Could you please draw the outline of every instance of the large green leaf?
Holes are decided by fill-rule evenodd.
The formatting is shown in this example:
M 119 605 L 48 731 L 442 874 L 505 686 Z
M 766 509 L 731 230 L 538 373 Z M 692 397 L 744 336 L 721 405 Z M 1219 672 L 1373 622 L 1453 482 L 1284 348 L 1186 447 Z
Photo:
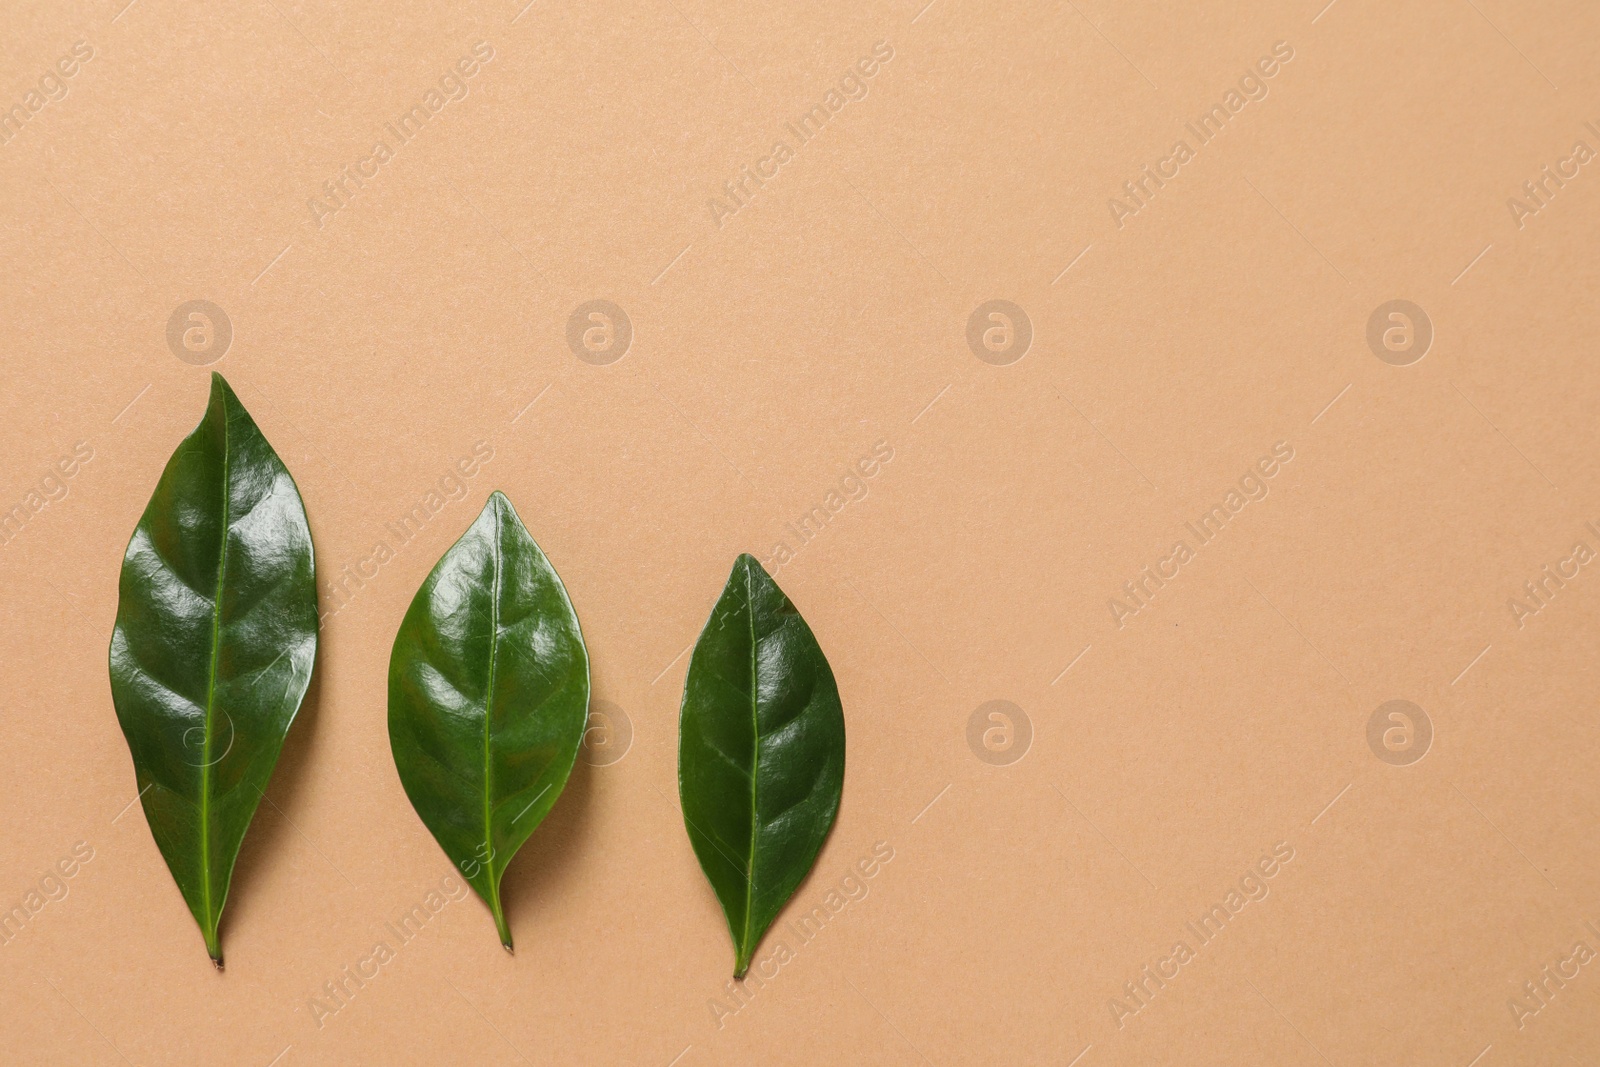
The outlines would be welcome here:
M 127 548 L 121 571 L 118 611 L 110 645 L 110 679 L 114 705 L 132 754 L 141 800 L 151 831 L 219 967 L 222 961 L 218 927 L 240 846 L 307 688 L 315 660 L 318 624 L 312 541 L 301 497 L 291 476 L 225 380 L 213 373 L 208 408 L 199 425 L 173 453 Z
M 491 909 L 504 947 L 513 946 L 500 895 L 501 877 L 512 858 L 556 802 L 572 770 L 585 729 L 590 688 L 588 658 L 576 615 L 562 582 L 503 494 L 496 490 L 468 531 L 446 552 L 417 592 L 394 641 L 389 674 L 389 726 L 392 750 L 402 784 L 418 814 L 449 857 Z
M 724 909 L 736 951 L 735 978 L 743 978 L 759 941 L 810 869 L 835 819 L 841 797 L 845 759 L 845 724 L 833 673 L 810 628 L 781 589 L 752 556 L 740 555 L 690 659 L 680 716 L 679 787 L 686 828 L 694 850 Z

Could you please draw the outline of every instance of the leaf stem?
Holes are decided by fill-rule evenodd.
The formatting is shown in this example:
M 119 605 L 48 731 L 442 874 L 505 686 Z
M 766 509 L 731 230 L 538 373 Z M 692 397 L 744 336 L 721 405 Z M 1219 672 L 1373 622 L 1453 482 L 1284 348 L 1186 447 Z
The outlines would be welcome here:
M 220 945 L 219 930 L 219 918 L 208 918 L 208 922 L 201 927 L 208 954 L 217 970 L 223 970 L 223 958 Z
M 491 908 L 502 945 L 508 953 L 514 953 L 511 931 L 505 916 L 498 885 L 491 885 L 491 891 L 492 895 L 490 901 Z

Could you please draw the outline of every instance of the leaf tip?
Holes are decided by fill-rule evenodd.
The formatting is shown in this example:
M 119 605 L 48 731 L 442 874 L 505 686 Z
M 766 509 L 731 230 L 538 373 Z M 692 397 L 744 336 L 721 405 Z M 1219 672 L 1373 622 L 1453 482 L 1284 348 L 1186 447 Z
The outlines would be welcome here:
M 520 524 L 521 520 L 511 502 L 504 492 L 498 489 L 493 489 L 490 494 L 484 506 L 484 512 L 494 512 L 504 519 L 508 517 L 513 518 Z
M 746 580 L 754 576 L 758 576 L 770 582 L 771 577 L 762 564 L 757 558 L 748 552 L 739 554 L 735 561 L 730 579 L 734 576 L 743 575 Z
M 221 411 L 225 413 L 234 408 L 244 411 L 244 405 L 225 377 L 220 372 L 211 371 L 210 388 L 208 403 L 208 411 Z

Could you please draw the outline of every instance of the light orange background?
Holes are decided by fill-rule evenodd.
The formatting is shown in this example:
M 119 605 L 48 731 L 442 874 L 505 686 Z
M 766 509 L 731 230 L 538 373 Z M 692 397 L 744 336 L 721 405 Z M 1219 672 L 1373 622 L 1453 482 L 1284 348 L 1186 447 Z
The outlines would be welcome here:
M 2 16 L 0 106 L 24 109 L 0 145 L 0 510 L 24 509 L 0 547 L 0 907 L 32 913 L 0 947 L 0 1060 L 7 1064 L 1023 1064 L 1546 1065 L 1595 1061 L 1600 960 L 1557 985 L 1542 970 L 1600 943 L 1596 682 L 1600 568 L 1584 566 L 1535 607 L 1523 585 L 1600 543 L 1595 295 L 1600 173 L 1580 163 L 1559 188 L 1541 172 L 1600 144 L 1600 9 L 1568 0 L 1303 0 L 1175 7 L 1146 0 L 576 4 L 565 0 L 372 3 L 22 0 Z M 210 368 L 225 373 L 300 483 L 325 583 L 362 567 L 324 622 L 317 675 L 240 858 L 223 926 L 227 971 L 218 975 L 147 830 L 105 675 L 121 553 L 168 455 L 200 417 Z M 506 876 L 518 954 L 506 956 L 478 899 L 450 902 L 344 1001 L 315 1000 L 451 872 L 402 793 L 386 739 L 385 672 L 393 632 L 417 585 L 495 487 L 507 492 L 568 585 L 588 639 L 596 693 L 632 725 L 631 748 L 591 758 Z M 690 644 L 740 550 L 768 560 L 830 655 L 845 704 L 850 752 L 841 814 L 814 870 L 756 958 L 770 979 L 733 998 L 726 926 L 684 835 L 676 799 L 676 713 Z M 625 309 L 632 346 L 609 366 L 579 360 L 565 340 L 573 309 L 598 298 Z M 1422 359 L 1394 366 L 1367 344 L 1368 317 L 1395 298 L 1420 305 L 1434 333 Z M 1023 358 L 998 366 L 967 345 L 968 317 L 995 298 L 1021 306 L 1034 334 Z M 374 546 L 482 440 L 490 460 L 374 573 Z M 1367 723 L 1388 700 L 1412 701 L 1433 729 L 1421 760 L 1386 763 Z M 233 330 L 225 353 L 168 346 L 168 317 L 194 299 L 222 308 Z M 1185 130 L 1277 47 L 1293 54 L 1208 144 Z M 385 131 L 483 41 L 493 53 L 462 86 L 405 144 Z M 1280 443 L 1293 453 L 1207 544 L 1186 531 Z M 1276 847 L 1290 858 L 1208 943 L 1188 929 Z M 1109 605 L 1183 539 L 1193 555 L 1133 614 Z M 1136 206 L 1125 189 L 1183 138 L 1193 155 Z M 819 102 L 830 119 L 773 172 L 772 145 Z M 47 898 L 29 896 L 78 843 L 93 854 Z M 827 96 L 880 41 L 893 57 L 834 99 Z M 880 440 L 894 455 L 860 483 L 843 478 Z M 336 212 L 307 203 L 359 164 Z M 788 925 L 817 907 L 830 917 L 809 942 Z M 846 881 L 876 846 L 893 859 Z M 809 541 L 789 527 L 822 506 Z

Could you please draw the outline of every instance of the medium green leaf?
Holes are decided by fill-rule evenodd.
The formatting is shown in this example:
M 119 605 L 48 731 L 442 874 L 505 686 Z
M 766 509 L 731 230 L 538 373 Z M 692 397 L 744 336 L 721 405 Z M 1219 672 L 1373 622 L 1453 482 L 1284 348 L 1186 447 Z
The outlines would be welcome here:
M 313 548 L 304 507 L 293 479 L 223 377 L 213 373 L 208 408 L 199 425 L 173 453 L 128 545 L 121 571 L 118 610 L 109 653 L 112 698 L 133 758 L 142 804 L 152 833 L 219 967 L 222 961 L 218 928 L 237 855 L 311 678 L 318 638 Z
M 840 698 L 830 666 L 807 623 L 754 557 L 741 554 L 691 656 L 680 714 L 679 788 L 686 828 L 694 850 L 724 909 L 736 952 L 735 978 L 743 978 L 759 941 L 810 869 L 835 819 L 841 798 L 845 759 L 845 726 Z
M 500 894 L 501 877 L 512 858 L 556 802 L 573 767 L 585 729 L 590 689 L 588 658 L 576 615 L 562 582 L 503 494 L 496 490 L 468 531 L 446 552 L 417 592 L 394 641 L 389 673 L 389 726 L 392 750 L 402 784 L 417 813 L 444 850 L 491 909 L 504 947 L 513 945 Z

